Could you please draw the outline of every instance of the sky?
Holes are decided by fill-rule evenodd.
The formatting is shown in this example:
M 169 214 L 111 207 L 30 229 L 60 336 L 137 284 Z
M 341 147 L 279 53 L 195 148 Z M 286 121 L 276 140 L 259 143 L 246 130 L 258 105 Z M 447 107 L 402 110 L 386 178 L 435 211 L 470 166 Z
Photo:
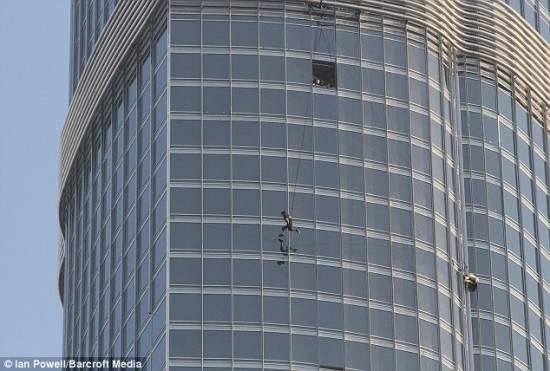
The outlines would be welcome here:
M 62 353 L 62 308 L 58 291 L 58 261 L 59 229 L 57 209 L 58 194 L 59 138 L 68 108 L 70 25 L 70 0 L 0 0 L 0 357 L 60 357 Z

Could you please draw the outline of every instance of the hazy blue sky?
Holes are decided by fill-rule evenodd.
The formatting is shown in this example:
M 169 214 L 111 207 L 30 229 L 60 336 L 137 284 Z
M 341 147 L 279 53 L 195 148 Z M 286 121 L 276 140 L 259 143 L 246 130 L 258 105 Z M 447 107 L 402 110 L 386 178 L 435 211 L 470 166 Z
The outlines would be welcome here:
M 70 0 L 0 0 L 0 356 L 46 356 L 59 357 L 62 351 L 62 310 L 57 289 L 59 231 L 57 209 L 58 187 L 59 137 L 68 107 L 68 80 L 70 25 Z

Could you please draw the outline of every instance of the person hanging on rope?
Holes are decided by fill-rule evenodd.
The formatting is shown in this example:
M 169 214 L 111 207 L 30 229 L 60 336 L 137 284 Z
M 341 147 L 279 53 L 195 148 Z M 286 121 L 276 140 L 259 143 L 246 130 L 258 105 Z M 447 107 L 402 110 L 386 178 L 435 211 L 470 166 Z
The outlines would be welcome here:
M 299 229 L 293 227 L 293 221 L 292 217 L 283 210 L 281 214 L 286 224 L 281 228 L 282 232 L 279 234 L 279 238 L 280 237 L 284 236 L 286 230 L 293 231 L 297 232 L 298 234 L 300 233 Z
M 470 292 L 474 292 L 477 288 L 479 280 L 478 277 L 471 273 L 464 272 L 463 274 L 463 278 L 465 285 L 466 289 Z

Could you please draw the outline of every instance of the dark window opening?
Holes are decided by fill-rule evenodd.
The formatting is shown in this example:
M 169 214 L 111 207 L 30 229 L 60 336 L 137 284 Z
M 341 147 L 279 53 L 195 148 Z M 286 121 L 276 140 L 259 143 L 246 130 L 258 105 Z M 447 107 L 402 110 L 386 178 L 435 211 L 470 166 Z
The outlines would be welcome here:
M 314 86 L 324 87 L 333 89 L 336 88 L 336 64 L 332 62 L 320 61 L 313 61 L 312 68 L 312 81 Z

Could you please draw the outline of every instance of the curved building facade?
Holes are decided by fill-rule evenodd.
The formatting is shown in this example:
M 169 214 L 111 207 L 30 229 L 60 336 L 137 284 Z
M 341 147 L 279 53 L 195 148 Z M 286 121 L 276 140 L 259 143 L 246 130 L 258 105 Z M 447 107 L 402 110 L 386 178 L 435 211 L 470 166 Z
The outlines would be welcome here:
M 147 370 L 516 370 L 550 370 L 550 199 L 549 195 L 550 47 L 544 36 L 548 23 L 548 1 L 521 1 L 518 14 L 502 1 L 306 1 L 138 0 L 107 3 L 75 1 L 73 7 L 72 101 L 62 136 L 60 188 L 60 292 L 65 312 L 64 355 L 75 357 L 144 357 Z M 279 243 L 283 210 L 289 211 L 301 233 L 288 231 Z M 477 291 L 470 293 L 464 287 L 462 273 L 468 271 L 480 277 Z M 532 27 L 530 6 L 537 10 Z

